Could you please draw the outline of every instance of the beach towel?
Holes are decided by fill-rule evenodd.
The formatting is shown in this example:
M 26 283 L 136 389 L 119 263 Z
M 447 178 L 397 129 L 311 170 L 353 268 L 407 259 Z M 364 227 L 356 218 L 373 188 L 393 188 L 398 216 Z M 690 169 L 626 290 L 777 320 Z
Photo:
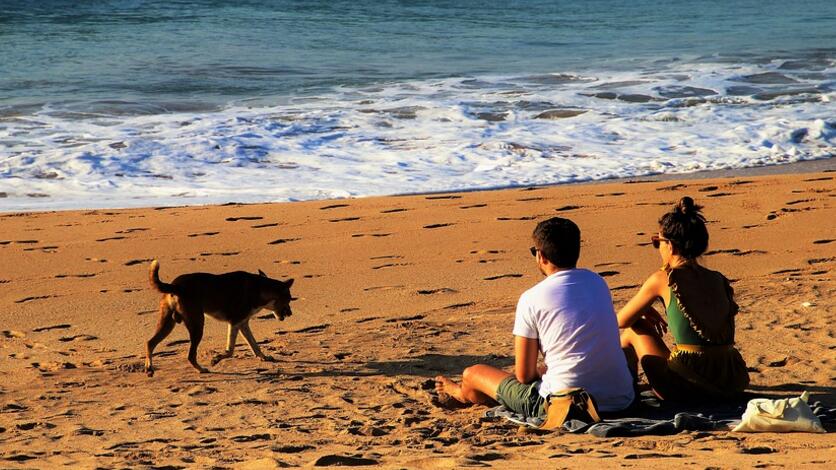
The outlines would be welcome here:
M 744 396 L 740 399 L 713 404 L 686 405 L 659 401 L 651 392 L 643 392 L 637 405 L 624 412 L 604 415 L 600 423 L 588 423 L 575 419 L 565 422 L 562 431 L 573 433 L 584 433 L 599 437 L 630 437 L 650 435 L 672 435 L 684 431 L 727 431 L 739 424 L 751 395 Z M 502 406 L 498 406 L 485 411 L 486 418 L 504 419 L 515 424 L 538 429 L 543 421 L 536 418 L 527 418 Z M 827 406 L 819 402 L 813 402 L 810 406 L 823 425 L 836 425 L 836 408 Z

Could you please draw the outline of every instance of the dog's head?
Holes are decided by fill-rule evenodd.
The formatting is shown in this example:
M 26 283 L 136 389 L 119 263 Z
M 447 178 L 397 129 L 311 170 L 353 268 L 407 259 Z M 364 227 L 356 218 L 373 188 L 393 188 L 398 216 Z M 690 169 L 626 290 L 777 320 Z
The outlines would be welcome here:
M 290 288 L 294 282 L 292 278 L 286 281 L 275 280 L 270 278 L 260 270 L 258 272 L 264 282 L 261 294 L 265 304 L 265 308 L 271 311 L 276 319 L 283 320 L 293 314 L 289 304 L 290 300 L 295 300 L 290 293 Z

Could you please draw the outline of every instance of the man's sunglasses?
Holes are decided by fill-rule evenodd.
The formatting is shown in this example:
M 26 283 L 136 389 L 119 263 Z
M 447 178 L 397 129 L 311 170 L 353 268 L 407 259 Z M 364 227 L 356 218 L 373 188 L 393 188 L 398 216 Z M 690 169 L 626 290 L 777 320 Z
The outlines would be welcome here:
M 536 257 L 536 255 L 537 251 L 538 251 L 536 247 L 532 246 L 531 248 L 530 246 L 530 252 L 532 256 Z
M 660 247 L 660 243 L 664 241 L 669 243 L 672 241 L 668 239 L 657 235 L 653 235 L 651 238 L 651 242 L 654 248 L 658 249 Z

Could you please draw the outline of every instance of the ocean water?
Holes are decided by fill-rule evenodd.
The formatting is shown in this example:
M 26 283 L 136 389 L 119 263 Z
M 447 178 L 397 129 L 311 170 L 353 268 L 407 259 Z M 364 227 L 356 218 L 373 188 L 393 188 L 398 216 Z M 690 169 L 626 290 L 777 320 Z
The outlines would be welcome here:
M 466 1 L 400 1 L 42 0 L 0 0 L 0 211 L 278 201 L 552 184 L 712 169 L 731 169 L 834 157 L 836 131 L 836 1 L 653 1 L 579 0 L 484 2 Z

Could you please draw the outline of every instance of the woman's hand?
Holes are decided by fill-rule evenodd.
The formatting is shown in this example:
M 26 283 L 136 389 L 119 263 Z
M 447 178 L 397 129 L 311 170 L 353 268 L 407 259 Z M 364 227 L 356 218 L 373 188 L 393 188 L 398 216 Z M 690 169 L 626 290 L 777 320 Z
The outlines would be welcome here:
M 661 338 L 667 331 L 668 325 L 664 317 L 652 307 L 647 307 L 641 314 L 641 321 L 646 322 L 647 326 L 650 330 L 656 332 Z

